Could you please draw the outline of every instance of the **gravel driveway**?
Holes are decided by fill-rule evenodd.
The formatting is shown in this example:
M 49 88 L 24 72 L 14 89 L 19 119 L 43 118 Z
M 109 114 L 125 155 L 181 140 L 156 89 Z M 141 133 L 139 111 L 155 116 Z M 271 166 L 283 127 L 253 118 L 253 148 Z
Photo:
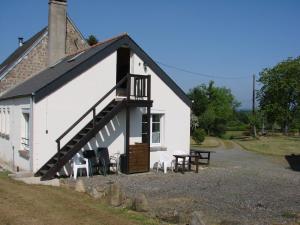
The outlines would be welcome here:
M 147 197 L 152 208 L 156 213 L 164 215 L 176 212 L 180 215 L 187 215 L 193 211 L 201 211 L 207 224 L 231 224 L 224 221 L 236 221 L 236 224 L 299 224 L 300 208 L 300 172 L 293 171 L 288 168 L 288 164 L 282 159 L 262 155 L 242 150 L 239 146 L 235 145 L 234 149 L 228 150 L 220 148 L 214 150 L 210 166 L 200 170 L 198 174 L 190 172 L 184 174 L 171 172 L 167 174 L 150 172 L 146 174 L 142 174 L 111 176 L 106 177 L 100 176 L 95 177 L 90 180 L 94 183 L 112 180 L 118 180 L 125 189 L 127 194 L 132 196 L 140 192 L 144 193 Z

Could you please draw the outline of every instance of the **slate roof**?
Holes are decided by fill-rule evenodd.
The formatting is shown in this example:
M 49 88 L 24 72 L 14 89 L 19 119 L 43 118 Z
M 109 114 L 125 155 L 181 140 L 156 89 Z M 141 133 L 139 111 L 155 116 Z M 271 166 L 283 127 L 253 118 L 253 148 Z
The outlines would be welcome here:
M 19 47 L 7 58 L 1 63 L 0 68 L 0 75 L 6 71 L 11 65 L 21 57 L 22 57 L 25 52 L 39 39 L 42 37 L 47 30 L 47 27 L 44 27 L 42 30 L 37 33 L 32 37 L 26 41 L 25 41 L 23 45 Z
M 192 104 L 186 95 L 166 73 L 126 34 L 123 34 L 118 36 L 97 44 L 87 49 L 66 57 L 59 61 L 53 66 L 48 68 L 34 76 L 26 80 L 22 83 L 4 93 L 0 96 L 0 100 L 31 95 L 34 95 L 34 101 L 37 102 L 45 97 L 84 72 L 116 50 L 120 47 L 125 45 L 132 49 L 142 60 L 146 62 L 151 69 L 186 103 L 189 107 Z

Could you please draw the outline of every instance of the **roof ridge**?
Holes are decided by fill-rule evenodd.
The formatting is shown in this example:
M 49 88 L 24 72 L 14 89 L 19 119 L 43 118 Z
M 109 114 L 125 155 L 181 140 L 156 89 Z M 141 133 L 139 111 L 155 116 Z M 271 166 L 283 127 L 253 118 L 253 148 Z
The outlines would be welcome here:
M 74 53 L 73 53 L 66 55 L 66 57 L 71 56 L 73 56 L 85 51 L 95 47 L 99 46 L 108 42 L 111 41 L 115 40 L 124 36 L 128 36 L 128 33 L 126 32 L 124 32 L 120 34 L 104 40 L 95 44 L 84 49 L 82 49 Z

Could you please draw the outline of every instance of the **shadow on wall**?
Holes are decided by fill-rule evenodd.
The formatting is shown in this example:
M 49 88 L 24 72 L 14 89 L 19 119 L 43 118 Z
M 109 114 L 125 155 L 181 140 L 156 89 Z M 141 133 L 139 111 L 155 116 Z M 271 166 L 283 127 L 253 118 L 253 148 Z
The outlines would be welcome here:
M 98 147 L 109 147 L 119 136 L 123 134 L 125 137 L 125 131 L 124 127 L 122 123 L 122 116 L 117 115 L 102 129 L 97 133 L 95 137 L 90 140 L 85 147 L 84 149 L 93 150 L 97 150 Z M 116 152 L 123 153 L 123 152 L 125 148 L 125 138 L 121 146 L 117 147 L 122 149 L 109 149 L 110 152 Z
M 291 169 L 295 171 L 300 171 L 300 155 L 290 154 L 292 155 L 286 155 L 285 158 L 289 164 Z

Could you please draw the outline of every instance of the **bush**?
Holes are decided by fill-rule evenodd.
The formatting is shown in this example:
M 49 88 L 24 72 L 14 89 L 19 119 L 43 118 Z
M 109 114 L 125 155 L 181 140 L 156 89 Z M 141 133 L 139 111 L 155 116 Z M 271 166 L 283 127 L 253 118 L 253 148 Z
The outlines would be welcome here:
M 205 138 L 205 134 L 206 134 L 204 130 L 200 128 L 196 129 L 192 134 L 192 136 L 194 140 L 197 144 L 201 144 L 204 140 Z
M 216 123 L 214 127 L 211 129 L 211 133 L 215 136 L 220 137 L 225 134 L 226 128 L 225 124 L 221 123 Z

